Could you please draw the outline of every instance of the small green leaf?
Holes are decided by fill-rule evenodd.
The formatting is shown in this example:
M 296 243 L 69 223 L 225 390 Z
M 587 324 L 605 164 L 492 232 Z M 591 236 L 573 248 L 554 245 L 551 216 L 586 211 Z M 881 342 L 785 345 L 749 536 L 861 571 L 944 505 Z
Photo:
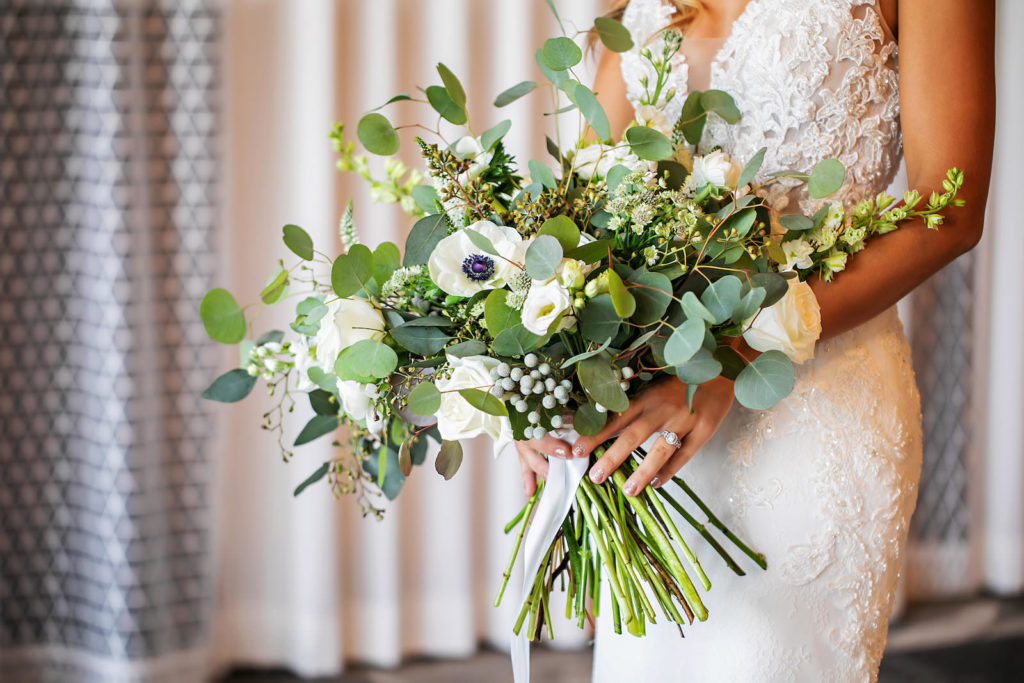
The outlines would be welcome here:
M 455 103 L 445 88 L 440 86 L 429 86 L 426 90 L 427 99 L 431 105 L 443 118 L 456 125 L 464 125 L 468 119 L 465 108 Z
M 565 254 L 566 257 L 583 261 L 585 263 L 592 264 L 609 258 L 609 249 L 613 246 L 613 242 L 609 240 L 596 240 L 596 241 L 581 245 Z
M 607 140 L 611 137 L 610 126 L 606 113 L 593 92 L 586 86 L 571 79 L 566 79 L 560 86 L 570 99 L 577 107 L 600 140 Z
M 602 343 L 609 338 L 613 338 L 618 334 L 621 323 L 621 319 L 616 312 L 611 297 L 605 293 L 589 300 L 584 308 L 578 312 L 580 320 L 580 331 L 584 339 L 596 343 Z
M 755 209 L 751 208 L 739 210 L 731 216 L 722 224 L 722 226 L 727 235 L 730 230 L 736 229 L 739 239 L 745 237 L 755 222 L 757 215 Z
M 634 153 L 641 159 L 653 161 L 663 160 L 671 156 L 673 152 L 672 144 L 666 136 L 657 130 L 643 126 L 632 126 L 626 132 L 624 137 Z
M 414 354 L 429 358 L 440 351 L 452 338 L 441 329 L 434 326 L 426 326 L 418 325 L 412 322 L 392 328 L 390 333 L 394 340 L 405 349 Z
M 547 39 L 542 47 L 541 56 L 546 66 L 553 71 L 564 71 L 578 64 L 582 59 L 582 52 L 579 46 L 572 40 L 563 36 Z
M 508 412 L 504 403 L 499 399 L 488 392 L 479 389 L 471 388 L 458 390 L 459 395 L 476 409 L 493 416 L 502 417 L 508 417 Z
M 514 358 L 523 356 L 527 353 L 536 349 L 542 338 L 532 333 L 520 324 L 501 331 L 495 338 L 491 348 L 495 355 Z
M 777 273 L 756 273 L 749 276 L 749 283 L 744 283 L 744 295 L 749 288 L 758 287 L 762 288 L 766 290 L 766 294 L 765 298 L 761 304 L 762 309 L 773 305 L 783 298 L 788 290 L 788 279 Z
M 703 304 L 692 291 L 686 291 L 681 299 L 681 307 L 687 319 L 701 319 L 711 323 L 715 323 L 715 317 Z
M 249 375 L 247 371 L 239 368 L 228 371 L 216 379 L 202 394 L 203 399 L 227 403 L 238 402 L 250 394 L 257 381 L 257 377 Z
M 539 235 L 527 250 L 525 257 L 525 267 L 528 274 L 535 280 L 547 280 L 555 275 L 555 270 L 562 261 L 563 253 L 561 245 L 555 237 L 548 235 Z
M 679 118 L 676 124 L 676 129 L 681 130 L 687 142 L 694 145 L 698 144 L 702 137 L 706 122 L 706 111 L 701 102 L 701 91 L 691 91 L 683 104 Z
M 707 309 L 715 318 L 714 323 L 718 324 L 730 319 L 739 303 L 743 284 L 736 276 L 728 275 L 717 280 L 707 287 L 701 295 L 701 301 Z M 675 365 L 679 363 L 671 363 Z
M 256 341 L 255 346 L 262 346 L 269 343 L 282 343 L 284 336 L 284 332 L 280 330 L 269 330 L 261 335 Z
M 567 368 L 582 360 L 599 355 L 611 345 L 611 338 L 609 338 L 601 345 L 591 350 L 580 353 L 565 360 L 558 366 L 563 369 Z
M 626 165 L 617 164 L 607 171 L 605 179 L 606 184 L 609 191 L 614 191 L 621 182 L 623 178 L 632 171 Z
M 610 50 L 614 52 L 625 52 L 631 49 L 635 45 L 629 31 L 621 22 L 609 17 L 598 17 L 594 22 L 594 29 L 602 43 Z
M 287 288 L 289 280 L 287 271 L 283 268 L 279 267 L 275 273 L 270 279 L 260 294 L 260 298 L 263 303 L 269 305 L 277 303 L 283 296 Z
M 786 214 L 779 217 L 779 224 L 788 230 L 795 231 L 806 231 L 815 228 L 815 222 L 810 218 L 801 214 Z
M 507 134 L 511 127 L 511 120 L 506 119 L 486 131 L 482 134 L 480 139 L 482 148 L 486 151 L 490 150 Z
M 706 324 L 704 320 L 697 318 L 693 318 L 684 322 L 675 329 L 666 343 L 664 349 L 664 359 L 668 365 L 677 366 L 682 365 L 691 359 L 701 347 L 705 338 Z
M 308 261 L 313 260 L 314 256 L 314 249 L 313 240 L 305 230 L 296 225 L 288 224 L 283 227 L 283 242 L 291 251 L 301 258 Z
M 570 77 L 566 71 L 553 70 L 548 67 L 544 61 L 542 54 L 542 49 L 538 48 L 535 53 L 535 61 L 541 71 L 549 81 L 557 87 L 561 87 L 566 81 L 570 80 Z
M 577 248 L 580 240 L 580 230 L 570 218 L 564 215 L 560 215 L 546 220 L 538 231 L 538 235 L 549 235 L 557 239 L 563 250 L 563 252 L 567 253 Z
M 233 297 L 227 290 L 220 288 L 209 290 L 202 300 L 199 311 L 206 332 L 211 339 L 218 342 L 228 344 L 237 344 L 245 338 L 246 324 L 244 314 Z
M 660 273 L 653 273 L 642 268 L 633 272 L 627 279 L 636 286 L 630 288 L 630 292 L 636 301 L 636 309 L 632 317 L 633 322 L 642 325 L 648 325 L 662 319 L 664 314 L 672 300 L 672 284 L 668 277 Z
M 419 185 L 412 188 L 411 195 L 419 208 L 428 214 L 435 214 L 439 212 L 435 202 L 440 202 L 440 198 L 435 189 L 429 185 Z
M 296 305 L 296 320 L 290 325 L 293 330 L 299 334 L 307 336 L 315 336 L 319 330 L 321 320 L 328 313 L 328 308 L 321 299 L 314 297 L 308 297 Z
M 718 346 L 713 353 L 715 359 L 719 361 L 723 368 L 720 374 L 733 382 L 746 365 L 746 361 L 731 346 Z
M 739 122 L 741 114 L 735 103 L 733 97 L 724 91 L 711 89 L 702 93 L 700 97 L 701 106 L 705 111 L 714 112 L 729 124 L 734 124 Z
M 438 63 L 436 68 L 441 78 L 445 88 L 451 100 L 458 106 L 464 108 L 466 103 L 466 95 L 462 86 L 457 77 L 453 74 L 449 68 L 442 63 Z
M 324 478 L 330 470 L 331 462 L 324 462 L 321 466 L 295 488 L 293 496 L 298 496 L 308 487 Z
M 767 149 L 766 147 L 762 147 L 751 159 L 745 166 L 738 179 L 735 188 L 741 188 L 751 182 L 762 166 Z
M 605 425 L 607 421 L 607 412 L 602 413 L 598 411 L 592 403 L 585 403 L 577 409 L 573 419 L 573 429 L 583 436 L 594 436 L 598 434 Z
M 392 97 L 383 104 L 377 107 L 373 111 L 377 111 L 383 108 L 388 105 L 401 101 L 408 101 L 413 99 L 409 93 L 403 92 Z
M 418 220 L 413 227 L 406 241 L 403 262 L 403 266 L 425 265 L 439 242 L 447 236 L 448 223 L 445 214 L 440 213 L 427 216 Z
M 339 426 L 339 418 L 336 416 L 322 415 L 316 415 L 307 423 L 295 440 L 294 445 L 299 446 L 303 445 L 332 432 Z
M 484 313 L 487 329 L 493 339 L 504 330 L 521 324 L 521 315 L 518 309 L 512 308 L 506 304 L 506 299 L 509 292 L 505 289 L 495 289 L 490 292 L 485 301 Z
M 533 81 L 522 81 L 499 94 L 494 101 L 494 106 L 499 108 L 504 107 L 514 102 L 534 90 L 538 85 Z
M 614 270 L 610 269 L 607 272 L 609 291 L 616 314 L 623 319 L 627 319 L 631 317 L 636 309 L 636 300 L 626 288 L 620 276 Z
M 485 355 L 487 352 L 487 346 L 482 340 L 469 340 L 451 345 L 445 349 L 445 354 L 457 357 L 465 357 L 477 355 Z
M 425 380 L 415 386 L 408 396 L 408 408 L 413 413 L 424 417 L 435 415 L 440 408 L 441 398 L 440 392 L 432 382 Z
M 842 163 L 835 159 L 830 158 L 819 162 L 812 170 L 807 183 L 808 193 L 811 198 L 816 199 L 825 198 L 839 190 L 845 179 L 845 168 Z
M 745 293 L 742 297 L 732 316 L 733 323 L 742 324 L 756 313 L 760 308 L 762 303 L 765 299 L 767 292 L 764 288 L 758 287 L 754 287 Z
M 382 242 L 373 252 L 373 276 L 379 286 L 383 286 L 395 271 L 400 267 L 401 259 L 401 254 L 397 246 L 390 242 Z
M 316 415 L 333 416 L 337 416 L 339 411 L 339 404 L 333 393 L 319 387 L 308 394 L 311 407 Z
M 347 254 L 338 255 L 332 266 L 331 281 L 333 290 L 339 297 L 346 298 L 356 294 L 373 278 L 374 264 L 372 252 L 365 245 L 355 244 L 349 250 Z
M 760 355 L 745 367 L 737 376 L 734 386 L 735 397 L 741 405 L 753 410 L 768 410 L 792 392 L 795 378 L 794 365 L 786 355 L 778 351 L 769 351 Z
M 619 412 L 625 411 L 628 407 L 629 401 L 627 396 L 619 384 L 620 380 L 616 377 L 610 363 L 602 357 L 592 357 L 578 363 L 577 370 L 579 380 L 583 388 L 592 399 L 610 411 Z
M 700 348 L 689 361 L 675 367 L 676 375 L 679 380 L 690 385 L 697 385 L 711 380 L 719 376 L 722 371 L 722 364 L 706 349 Z
M 485 253 L 498 256 L 499 254 L 496 248 L 488 237 L 478 231 L 470 229 L 467 229 L 463 231 L 466 237 L 479 249 Z
M 335 370 L 339 378 L 343 380 L 356 380 L 364 383 L 369 380 L 388 377 L 396 368 L 398 364 L 398 357 L 393 349 L 380 341 L 370 339 L 360 341 L 344 349 L 335 364 Z
M 531 174 L 532 180 L 540 182 L 543 186 L 549 189 L 555 189 L 557 186 L 557 181 L 551 169 L 545 165 L 534 160 L 529 160 L 528 165 Z
M 357 128 L 357 137 L 366 149 L 371 153 L 384 156 L 395 154 L 398 150 L 400 142 L 396 131 L 386 117 L 378 113 L 371 113 L 364 116 L 359 122 Z
M 460 442 L 444 440 L 441 444 L 441 447 L 435 462 L 435 470 L 446 480 L 450 480 L 456 473 L 461 465 L 463 458 L 463 450 Z

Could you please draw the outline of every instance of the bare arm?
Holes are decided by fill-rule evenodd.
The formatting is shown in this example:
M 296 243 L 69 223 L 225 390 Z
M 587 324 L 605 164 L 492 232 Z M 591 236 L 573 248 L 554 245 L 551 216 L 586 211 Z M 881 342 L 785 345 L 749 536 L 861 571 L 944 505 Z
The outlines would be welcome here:
M 959 196 L 966 200 L 966 208 L 950 209 L 945 222 L 937 231 L 929 230 L 921 223 L 910 224 L 870 243 L 869 247 L 850 259 L 850 266 L 830 283 L 811 281 L 822 310 L 822 339 L 836 336 L 874 317 L 977 243 L 981 235 L 991 167 L 994 130 L 994 2 L 990 0 L 899 0 L 899 43 L 901 120 L 909 186 L 927 196 L 933 188 L 939 190 L 947 169 L 955 166 L 965 171 L 965 184 Z

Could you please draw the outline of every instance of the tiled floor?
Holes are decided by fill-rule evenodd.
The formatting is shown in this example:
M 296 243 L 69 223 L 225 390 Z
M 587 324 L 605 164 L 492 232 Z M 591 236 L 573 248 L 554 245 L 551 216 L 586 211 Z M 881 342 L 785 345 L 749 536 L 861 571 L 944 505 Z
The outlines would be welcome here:
M 881 668 L 879 683 L 1024 683 L 1024 600 L 978 599 L 964 602 L 952 602 L 914 607 L 890 630 L 889 646 Z M 485 683 L 511 680 L 510 667 L 505 653 L 483 651 L 469 660 L 449 661 L 423 660 L 410 662 L 399 669 L 385 670 L 354 667 L 338 678 L 320 679 L 317 683 Z M 535 646 L 532 661 L 532 683 L 588 683 L 591 669 L 589 651 L 560 652 Z M 254 671 L 236 671 L 221 683 L 291 683 L 298 680 L 284 672 Z

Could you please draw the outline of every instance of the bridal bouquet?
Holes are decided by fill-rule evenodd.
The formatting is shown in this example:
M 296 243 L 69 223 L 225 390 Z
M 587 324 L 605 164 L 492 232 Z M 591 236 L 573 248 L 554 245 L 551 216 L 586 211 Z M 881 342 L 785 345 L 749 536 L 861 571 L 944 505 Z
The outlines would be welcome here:
M 318 250 L 303 228 L 286 224 L 281 238 L 298 261 L 280 264 L 258 297 L 268 307 L 295 302 L 289 331 L 268 331 L 250 342 L 250 318 L 227 290 L 214 288 L 202 301 L 200 316 L 214 341 L 241 345 L 242 365 L 218 378 L 203 395 L 217 401 L 240 401 L 262 378 L 279 403 L 265 417 L 264 427 L 277 432 L 283 453 L 344 427 L 348 444 L 295 490 L 326 478 L 336 492 L 355 492 L 367 514 L 381 515 L 374 496 L 394 497 L 428 454 L 428 437 L 439 444 L 433 468 L 448 480 L 464 459 L 460 439 L 486 434 L 497 442 L 537 438 L 562 429 L 593 436 L 649 382 L 671 376 L 690 390 L 722 375 L 734 381 L 736 401 L 749 409 L 768 409 L 792 391 L 795 363 L 810 358 L 820 327 L 816 301 L 804 279 L 814 273 L 830 280 L 869 239 L 914 218 L 936 227 L 962 184 L 962 173 L 950 170 L 943 194 L 874 197 L 850 208 L 822 201 L 814 214 L 781 213 L 768 202 L 768 186 L 805 183 L 810 200 L 823 200 L 841 187 L 846 172 L 838 160 L 826 159 L 810 169 L 761 172 L 765 149 L 747 160 L 730 159 L 722 150 L 694 155 L 709 116 L 735 123 L 741 115 L 727 92 L 690 92 L 678 121 L 665 124 L 662 108 L 676 93 L 662 92 L 678 38 L 659 54 L 644 53 L 652 74 L 645 114 L 616 142 L 596 95 L 574 75 L 583 52 L 565 35 L 546 41 L 535 57 L 547 83 L 521 82 L 496 97 L 499 108 L 536 90 L 548 91 L 558 112 L 576 112 L 582 133 L 570 141 L 548 140 L 549 161 L 514 159 L 503 142 L 513 122 L 505 120 L 477 136 L 471 133 L 464 89 L 450 69 L 438 64 L 439 83 L 422 90 L 423 98 L 401 93 L 385 104 L 413 99 L 467 134 L 448 143 L 440 128 L 417 122 L 405 125 L 431 133 L 416 141 L 425 166 L 422 174 L 389 157 L 400 149 L 397 128 L 378 110 L 360 119 L 355 135 L 368 152 L 389 158 L 378 178 L 338 125 L 332 135 L 344 169 L 364 176 L 375 199 L 398 203 L 416 220 L 402 249 L 387 241 L 372 248 L 358 241 L 350 204 L 340 224 L 344 254 Z M 630 459 L 601 486 L 583 477 L 528 579 L 515 629 L 537 637 L 551 623 L 549 597 L 556 581 L 568 588 L 567 610 L 580 624 L 599 609 L 600 581 L 608 582 L 615 628 L 640 636 L 659 615 L 679 625 L 708 618 L 700 593 L 711 585 L 701 562 L 675 522 L 682 519 L 735 573 L 744 573 L 726 546 L 730 545 L 763 569 L 766 560 L 729 531 L 685 481 L 626 497 L 620 488 L 637 465 Z M 501 593 L 544 488 L 542 484 L 504 531 L 517 535 Z M 626 51 L 633 41 L 621 23 L 600 17 L 593 28 L 608 49 Z M 283 436 L 282 418 L 302 396 L 314 414 L 294 440 Z M 762 354 L 746 358 L 736 347 L 741 337 Z

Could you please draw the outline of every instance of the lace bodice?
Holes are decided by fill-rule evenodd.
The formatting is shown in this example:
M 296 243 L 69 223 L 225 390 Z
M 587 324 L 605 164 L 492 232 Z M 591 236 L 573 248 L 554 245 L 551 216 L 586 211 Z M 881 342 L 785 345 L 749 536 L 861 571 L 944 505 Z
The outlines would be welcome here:
M 762 147 L 768 147 L 763 168 L 767 171 L 789 169 L 808 170 L 824 158 L 837 157 L 847 168 L 847 182 L 833 198 L 849 204 L 882 191 L 889 185 L 899 165 L 901 151 L 896 46 L 873 0 L 750 0 L 710 65 L 710 88 L 724 90 L 734 97 L 743 117 L 737 125 L 729 125 L 715 115 L 710 115 L 699 153 L 719 146 L 742 164 Z M 660 50 L 662 30 L 669 24 L 675 8 L 663 0 L 632 0 L 622 20 L 633 35 L 635 47 L 622 55 L 622 71 L 630 101 L 639 108 L 643 94 L 643 76 L 651 77 L 651 67 L 640 55 L 641 48 Z M 689 67 L 683 54 L 676 53 L 665 93 L 676 92 L 669 102 L 661 100 L 667 122 L 674 123 L 686 98 Z M 802 191 L 784 183 L 772 187 L 769 198 L 780 208 L 793 199 L 807 212 L 815 208 Z

